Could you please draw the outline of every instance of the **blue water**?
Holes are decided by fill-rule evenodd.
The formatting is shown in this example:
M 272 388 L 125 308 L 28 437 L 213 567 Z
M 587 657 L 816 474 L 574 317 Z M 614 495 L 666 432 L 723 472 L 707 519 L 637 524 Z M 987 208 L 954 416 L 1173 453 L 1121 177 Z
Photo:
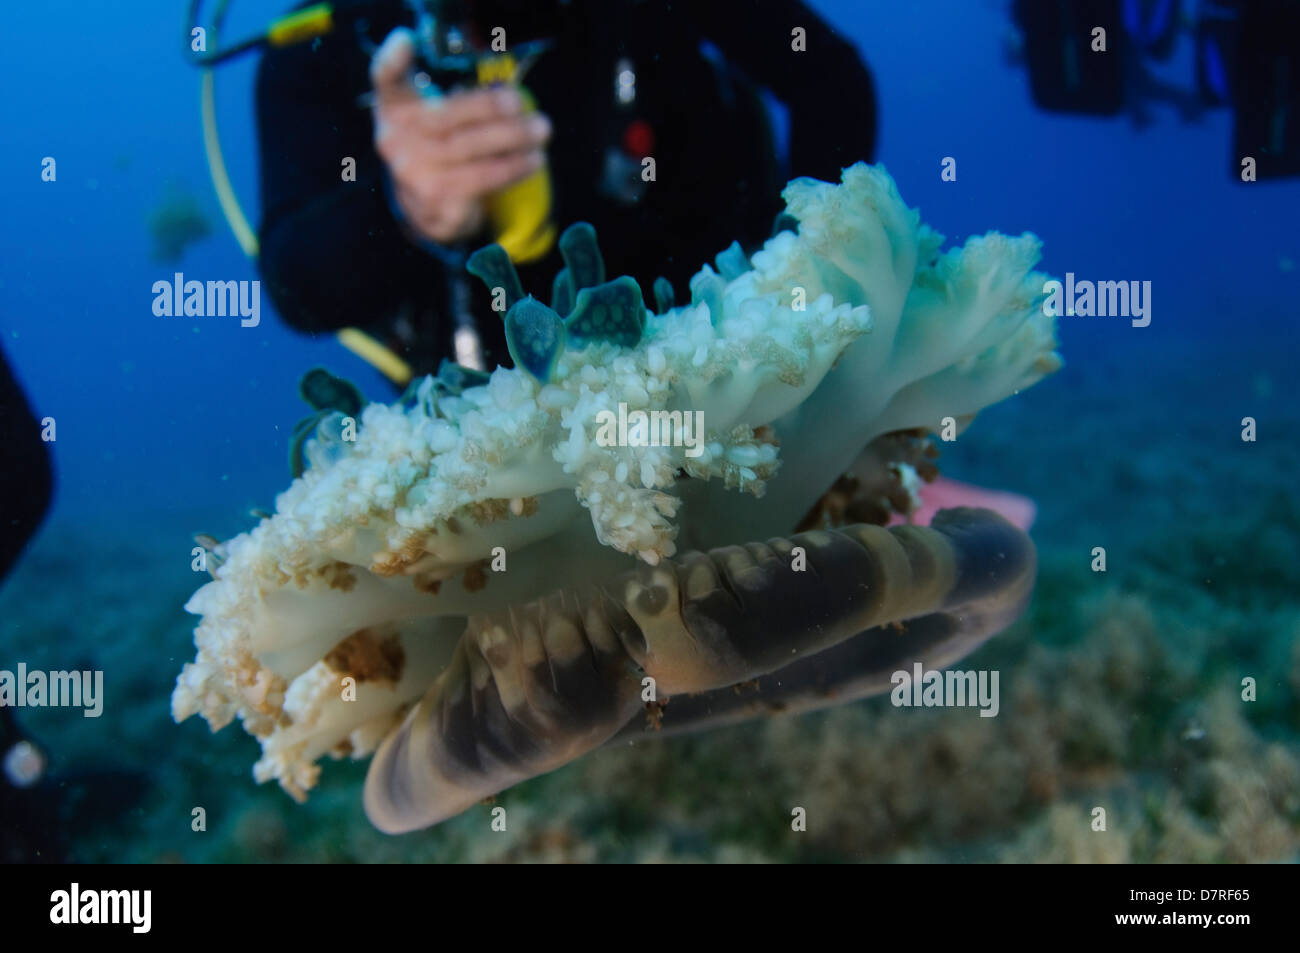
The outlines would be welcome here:
M 252 279 L 258 275 L 221 224 L 207 181 L 198 116 L 198 74 L 181 59 L 182 5 L 161 0 L 138 0 L 126 14 L 120 4 L 81 2 L 76 16 L 56 21 L 44 4 L 5 4 L 0 10 L 0 35 L 7 78 L 0 169 L 5 225 L 0 297 L 5 346 L 39 413 L 58 420 L 59 509 L 81 514 L 105 507 L 181 507 L 219 495 L 263 501 L 283 477 L 284 428 L 301 414 L 293 384 L 301 369 L 324 362 L 371 394 L 386 393 L 379 376 L 328 338 L 308 339 L 278 324 L 264 295 L 264 319 L 254 330 L 230 320 L 155 318 L 150 287 L 174 271 L 150 261 L 146 218 L 171 180 L 203 197 L 215 234 L 191 248 L 179 266 L 189 278 Z M 1163 354 L 1259 335 L 1294 348 L 1300 272 L 1279 269 L 1279 259 L 1300 260 L 1295 218 L 1300 206 L 1300 181 L 1242 184 L 1226 176 L 1231 117 L 1221 110 L 1185 126 L 1172 111 L 1158 111 L 1155 127 L 1138 133 L 1126 121 L 1057 117 L 1032 108 L 1024 72 L 1003 65 L 1000 42 L 1006 24 L 995 5 L 953 1 L 934 5 L 825 2 L 816 6 L 861 49 L 878 82 L 881 112 L 880 155 L 907 201 L 953 240 L 984 230 L 1034 231 L 1044 240 L 1044 270 L 1087 277 L 1153 281 L 1152 326 L 1138 330 L 1112 318 L 1061 321 L 1062 350 L 1070 362 L 1087 363 L 1094 355 Z M 257 190 L 251 92 L 254 62 L 247 58 L 220 71 L 218 93 L 223 146 L 235 189 L 255 219 Z M 251 31 L 283 5 L 246 0 L 233 4 L 227 35 Z M 957 182 L 940 182 L 940 160 L 957 158 Z M 58 181 L 41 182 L 41 158 L 57 159 Z M 1188 76 L 1186 59 L 1170 63 L 1170 73 Z
M 303 370 L 322 363 L 376 397 L 389 393 L 380 375 L 328 337 L 308 338 L 282 326 L 264 294 L 260 327 L 241 328 L 236 318 L 162 318 L 152 314 L 152 284 L 180 270 L 189 278 L 239 280 L 259 277 L 223 224 L 207 178 L 198 113 L 198 74 L 182 59 L 182 4 L 169 0 L 135 0 L 130 4 L 81 1 L 57 13 L 50 4 L 0 3 L 0 56 L 6 80 L 0 115 L 0 196 L 4 241 L 0 262 L 0 332 L 9 358 L 38 415 L 56 418 L 57 493 L 50 524 L 94 528 L 128 518 L 177 523 L 177 559 L 189 560 L 183 513 L 265 506 L 289 483 L 285 456 L 288 431 L 303 412 L 295 384 Z M 1262 404 L 1280 421 L 1298 419 L 1292 367 L 1300 351 L 1300 180 L 1243 184 L 1229 177 L 1231 116 L 1223 109 L 1186 124 L 1171 109 L 1156 107 L 1153 125 L 1140 131 L 1127 120 L 1051 116 L 1033 107 L 1024 71 L 1003 62 L 1004 17 L 1000 4 L 955 0 L 925 4 L 822 0 L 814 6 L 856 44 L 876 76 L 881 120 L 878 152 L 907 202 L 952 241 L 989 230 L 1036 233 L 1044 243 L 1043 271 L 1089 279 L 1152 282 L 1151 326 L 1136 329 L 1124 318 L 1061 317 L 1058 337 L 1067 368 L 1031 393 L 1039 433 L 1057 429 L 1053 459 L 998 458 L 975 447 L 952 452 L 968 471 L 1038 495 L 1045 520 L 1068 535 L 1067 517 L 1053 511 L 1052 491 L 1100 458 L 1123 456 L 1136 448 L 1104 442 L 1105 415 L 1140 415 L 1150 426 L 1199 440 L 1205 428 L 1225 434 Z M 257 184 L 252 113 L 252 58 L 220 70 L 218 92 L 221 135 L 232 181 L 250 216 L 256 218 Z M 214 229 L 174 267 L 151 262 L 148 218 L 171 184 L 197 196 Z M 283 9 L 282 3 L 235 0 L 227 35 L 243 36 Z M 1015 407 L 991 409 L 980 422 L 1002 447 L 1023 413 Z M 1155 502 L 1169 476 L 1146 460 L 1139 503 Z M 1099 526 L 1129 520 L 1133 499 L 1092 513 Z M 1192 70 L 1185 46 L 1160 73 L 1186 83 Z M 957 159 L 957 182 L 940 181 L 941 160 Z M 41 181 L 41 160 L 57 159 L 57 182 Z M 1161 450 L 1171 472 L 1181 470 L 1175 450 Z M 167 659 L 165 682 L 183 659 Z

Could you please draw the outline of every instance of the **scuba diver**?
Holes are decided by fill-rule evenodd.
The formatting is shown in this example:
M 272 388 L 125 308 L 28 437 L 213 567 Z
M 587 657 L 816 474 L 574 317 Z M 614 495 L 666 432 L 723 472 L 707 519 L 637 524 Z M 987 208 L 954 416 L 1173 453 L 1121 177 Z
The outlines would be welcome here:
M 58 863 L 67 860 L 63 827 L 60 823 L 56 790 L 45 773 L 46 759 L 43 750 L 21 729 L 9 708 L 0 706 L 0 757 L 3 761 L 3 770 L 0 774 L 0 863 Z
M 147 776 L 135 770 L 85 764 L 61 771 L 49 772 L 46 748 L 19 723 L 12 708 L 0 704 L 0 863 L 56 863 L 70 860 L 67 831 L 112 821 L 136 805 L 146 789 Z M 42 438 L 41 425 L 0 349 L 0 498 L 5 506 L 0 525 L 0 586 L 17 562 L 48 513 L 53 498 L 54 478 L 48 444 Z M 0 668 L 9 668 L 9 660 L 0 658 Z M 94 668 L 93 662 L 77 667 Z
M 548 300 L 553 276 L 562 266 L 555 240 L 560 229 L 578 220 L 594 224 L 610 275 L 632 274 L 649 301 L 656 276 L 666 276 L 683 299 L 689 277 L 735 239 L 750 251 L 770 235 L 786 179 L 804 175 L 837 181 L 842 167 L 874 157 L 877 104 L 872 76 L 854 49 L 799 0 L 678 4 L 640 0 L 564 0 L 473 2 L 354 2 L 333 4 L 329 29 L 309 41 L 271 47 L 260 62 L 256 91 L 262 194 L 259 265 L 264 285 L 287 323 L 305 332 L 337 331 L 361 323 L 370 341 L 361 354 L 383 353 L 399 360 L 375 361 L 399 387 L 411 376 L 436 371 L 444 358 L 481 371 L 510 363 L 501 322 L 486 292 L 464 272 L 467 253 L 497 240 L 515 262 L 526 293 Z M 781 103 L 788 116 L 788 155 L 784 161 L 762 89 Z
M 0 493 L 6 508 L 0 524 L 0 582 L 6 577 L 47 513 L 52 499 L 53 475 L 47 443 L 41 438 L 41 427 L 4 356 L 0 349 Z
M 47 444 L 41 438 L 41 427 L 4 356 L 0 350 L 0 499 L 4 500 L 5 513 L 0 523 L 0 584 L 5 579 L 48 512 L 53 492 L 53 473 Z M 63 850 L 57 826 L 52 823 L 53 813 L 49 792 L 38 787 L 44 772 L 44 756 L 39 746 L 22 731 L 9 707 L 0 706 L 0 837 L 0 863 L 62 860 Z
M 22 728 L 9 707 L 0 707 L 0 863 L 63 863 L 77 859 L 72 846 L 73 834 L 83 837 L 98 827 L 117 823 L 140 803 L 151 787 L 147 773 L 133 768 L 102 764 L 77 764 L 58 771 L 50 771 L 45 746 Z
M 1151 103 L 1172 104 L 1186 121 L 1197 119 L 1208 109 L 1226 107 L 1233 111 L 1234 126 L 1229 174 L 1239 179 L 1245 157 L 1255 159 L 1257 179 L 1300 175 L 1300 124 L 1292 120 L 1300 106 L 1300 5 L 1292 0 L 1199 0 L 1190 16 L 1178 0 L 1012 0 L 1012 15 L 1017 29 L 1012 60 L 1026 65 L 1035 104 L 1053 112 L 1107 116 L 1127 112 L 1139 128 L 1151 124 Z M 1192 79 L 1182 86 L 1156 76 L 1151 64 L 1169 60 L 1184 32 L 1192 37 L 1194 62 Z M 1105 51 L 1100 50 L 1099 29 L 1104 30 Z

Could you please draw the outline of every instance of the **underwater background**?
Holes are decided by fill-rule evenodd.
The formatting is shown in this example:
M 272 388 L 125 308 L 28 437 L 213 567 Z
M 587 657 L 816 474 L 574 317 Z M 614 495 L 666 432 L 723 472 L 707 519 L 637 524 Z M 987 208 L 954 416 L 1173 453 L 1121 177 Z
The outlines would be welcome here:
M 497 796 L 520 821 L 495 834 L 478 808 L 427 831 L 395 838 L 374 831 L 361 810 L 363 763 L 329 762 L 305 806 L 250 778 L 257 743 L 234 726 L 212 737 L 199 719 L 173 724 L 168 702 L 177 672 L 193 653 L 193 619 L 180 608 L 202 579 L 190 569 L 194 533 L 231 537 L 288 485 L 287 438 L 303 409 L 295 385 L 303 371 L 322 364 L 379 400 L 391 393 L 381 376 L 326 335 L 311 339 L 287 330 L 266 304 L 257 329 L 230 319 L 155 318 L 151 285 L 178 270 L 235 280 L 258 277 L 225 227 L 207 179 L 198 113 L 198 73 L 181 58 L 185 5 L 164 0 L 86 2 L 58 15 L 45 4 L 0 4 L 0 44 L 7 81 L 0 166 L 4 227 L 0 274 L 0 326 L 4 349 L 38 417 L 55 417 L 56 499 L 49 518 L 0 592 L 0 669 L 103 669 L 106 704 L 98 720 L 73 709 L 19 709 L 21 725 L 47 752 L 69 858 L 86 861 L 1265 861 L 1300 857 L 1300 404 L 1295 381 L 1300 348 L 1300 179 L 1244 184 L 1230 176 L 1231 115 L 1219 109 L 1190 122 L 1157 105 L 1151 125 L 1045 114 L 1032 105 L 1025 72 L 1005 58 L 1006 10 L 997 2 L 812 3 L 866 57 L 879 89 L 881 160 L 907 202 L 954 243 L 982 231 L 1035 232 L 1044 242 L 1044 272 L 1152 283 L 1151 325 L 1139 329 L 1123 318 L 1061 316 L 1057 329 L 1065 367 L 1026 393 L 989 408 L 938 460 L 946 476 L 1029 495 L 1038 503 L 1039 586 L 1027 615 L 970 657 L 968 667 L 1002 672 L 1001 715 L 983 720 L 970 709 L 898 711 L 886 699 L 594 754 Z M 251 215 L 257 198 L 251 57 L 219 71 L 218 97 L 223 145 L 235 188 Z M 253 32 L 284 4 L 246 0 L 233 4 L 226 35 Z M 155 260 L 157 242 L 205 231 L 173 265 Z M 1161 71 L 1185 83 L 1192 72 L 1185 45 Z M 790 804 L 808 808 L 808 832 L 791 835 Z M 958 158 L 958 181 L 940 181 L 942 157 Z M 42 157 L 57 158 L 57 182 L 41 181 Z M 1108 831 L 1090 829 L 1094 807 L 1106 807 Z M 206 808 L 207 831 L 191 831 L 193 807 Z M 1242 418 L 1256 418 L 1257 440 L 1242 441 Z M 1107 571 L 1091 570 L 1095 546 L 1106 547 Z M 1257 680 L 1257 700 L 1241 700 L 1244 677 Z

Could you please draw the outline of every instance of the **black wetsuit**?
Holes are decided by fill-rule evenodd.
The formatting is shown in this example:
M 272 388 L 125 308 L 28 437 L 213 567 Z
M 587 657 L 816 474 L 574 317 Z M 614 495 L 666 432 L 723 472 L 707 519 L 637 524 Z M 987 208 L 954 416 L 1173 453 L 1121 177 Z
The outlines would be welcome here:
M 0 350 L 0 498 L 3 502 L 0 511 L 0 582 L 4 579 L 47 512 L 52 499 L 53 479 L 48 445 L 41 439 L 41 427 Z
M 792 0 L 643 0 L 571 0 L 538 24 L 500 14 L 509 42 L 542 33 L 554 40 L 523 80 L 554 127 L 548 153 L 557 227 L 585 220 L 595 225 L 609 275 L 632 274 L 649 300 L 658 274 L 673 281 L 678 301 L 688 298 L 687 279 L 735 238 L 749 250 L 769 234 L 786 174 L 837 180 L 841 168 L 874 155 L 876 110 L 872 78 L 856 52 L 803 4 Z M 462 272 L 407 238 L 391 208 L 367 106 L 370 55 L 393 27 L 411 22 L 403 2 L 378 0 L 364 22 L 345 25 L 318 41 L 267 53 L 261 63 L 257 84 L 263 210 L 260 266 L 264 284 L 283 317 L 298 329 L 321 332 L 356 325 L 397 346 L 419 372 L 434 370 L 451 349 L 453 289 L 464 280 Z M 657 177 L 637 200 L 606 187 L 633 123 L 650 130 Z M 499 317 L 486 307 L 486 294 L 474 281 L 471 304 L 489 364 L 509 364 Z M 756 92 L 762 86 L 784 104 L 790 117 L 788 169 L 776 157 L 767 112 Z M 552 277 L 562 264 L 556 251 L 519 271 L 527 292 L 549 302 Z M 635 103 L 621 108 L 613 92 L 622 59 L 635 72 Z M 356 159 L 357 181 L 342 182 L 341 163 L 348 156 Z M 806 30 L 806 52 L 792 49 L 794 28 Z M 548 3 L 518 4 L 533 21 Z M 487 234 L 457 250 L 464 253 L 492 240 Z
M 43 519 L 52 501 L 53 477 L 48 446 L 41 438 L 40 424 L 0 350 L 0 585 Z M 57 862 L 63 858 L 62 837 L 54 817 L 52 791 L 47 787 L 20 790 L 0 772 L 0 863 Z M 9 708 L 0 706 L 0 758 L 25 737 Z

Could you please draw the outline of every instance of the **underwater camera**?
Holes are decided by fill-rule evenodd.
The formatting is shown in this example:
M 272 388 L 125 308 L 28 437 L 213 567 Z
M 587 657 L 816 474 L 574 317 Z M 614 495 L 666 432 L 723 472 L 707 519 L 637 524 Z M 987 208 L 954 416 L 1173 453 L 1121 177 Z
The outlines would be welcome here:
M 1142 125 L 1151 102 L 1174 104 L 1187 120 L 1208 109 L 1228 106 L 1235 116 L 1229 175 L 1241 179 L 1247 159 L 1257 179 L 1300 176 L 1300 124 L 1293 120 L 1300 106 L 1300 4 L 1287 0 L 1202 0 L 1189 16 L 1180 0 L 1013 0 L 1013 18 L 1019 33 L 1018 58 L 1028 71 L 1033 102 L 1047 111 L 1109 117 L 1128 111 Z M 1181 33 L 1190 34 L 1194 47 L 1194 75 L 1185 88 L 1154 76 L 1149 64 L 1170 59 Z
M 550 44 L 538 30 L 549 21 L 544 17 L 533 17 L 530 25 L 524 27 L 525 36 L 522 42 L 516 30 L 507 47 L 504 27 L 490 25 L 505 20 L 497 11 L 499 4 L 473 3 L 468 0 L 406 0 L 414 16 L 418 63 L 417 84 L 429 83 L 435 90 L 446 91 L 520 80 L 536 57 Z M 548 4 L 531 5 L 533 15 Z

